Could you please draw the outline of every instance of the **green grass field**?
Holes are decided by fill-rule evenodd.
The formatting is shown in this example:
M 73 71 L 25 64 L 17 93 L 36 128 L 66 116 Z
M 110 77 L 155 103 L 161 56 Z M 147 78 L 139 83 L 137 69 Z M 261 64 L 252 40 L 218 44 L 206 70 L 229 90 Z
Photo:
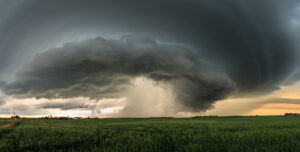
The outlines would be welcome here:
M 234 152 L 238 151 L 243 152 L 250 151 L 265 152 L 277 152 L 300 151 L 300 116 L 271 116 L 269 117 L 208 117 L 179 119 L 165 118 L 141 119 L 95 119 L 73 120 L 25 119 L 14 121 L 7 119 L 0 119 L 0 126 L 0 151 L 99 151 L 133 151 L 137 152 L 150 151 L 156 152 L 161 151 L 194 151 L 217 152 L 231 151 Z

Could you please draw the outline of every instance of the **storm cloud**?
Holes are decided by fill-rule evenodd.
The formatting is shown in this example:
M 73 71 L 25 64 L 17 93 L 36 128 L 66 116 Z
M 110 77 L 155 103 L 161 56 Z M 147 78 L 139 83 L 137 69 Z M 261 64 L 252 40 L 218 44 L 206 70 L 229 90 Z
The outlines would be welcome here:
M 196 110 L 204 110 L 210 108 L 212 103 L 218 100 L 223 99 L 233 91 L 234 87 L 234 83 L 223 73 L 219 72 L 206 62 L 201 59 L 198 54 L 186 48 L 174 45 L 159 44 L 155 41 L 151 39 L 138 39 L 128 36 L 118 40 L 107 40 L 100 37 L 81 42 L 65 44 L 62 48 L 57 48 L 40 54 L 30 63 L 17 72 L 15 80 L 5 85 L 3 92 L 8 95 L 18 95 L 24 98 L 59 98 L 88 97 L 92 99 L 99 99 L 120 97 L 120 93 L 127 89 L 131 84 L 130 80 L 139 77 L 144 77 L 159 83 L 166 83 L 171 85 L 178 100 L 181 103 L 190 109 Z
M 28 2 L 7 4 L 17 7 L 17 11 L 11 14 L 11 18 L 4 21 L 0 28 L 3 36 L 0 50 L 4 57 L 1 59 L 2 79 L 10 79 L 15 70 L 30 60 L 33 55 L 45 48 L 60 44 L 65 41 L 71 41 L 77 37 L 81 39 L 104 35 L 118 36 L 128 33 L 135 35 L 141 35 L 145 37 L 152 37 L 161 41 L 184 44 L 198 51 L 204 58 L 212 63 L 223 66 L 230 77 L 236 81 L 240 89 L 247 92 L 271 92 L 295 69 L 297 57 L 296 46 L 298 40 L 294 39 L 294 34 L 286 26 L 294 17 L 291 10 L 297 9 L 298 0 L 288 2 L 279 0 L 251 1 L 244 1 L 230 0 L 214 2 L 206 0 L 202 1 L 186 0 L 188 1 L 170 0 L 162 1 L 158 0 L 148 1 L 133 0 L 119 1 L 96 1 L 92 0 L 88 2 L 77 0 L 62 0 L 45 1 L 33 0 Z
M 184 106 L 183 111 L 203 111 L 212 107 L 213 103 L 229 96 L 248 97 L 260 95 L 267 95 L 280 88 L 280 85 L 290 85 L 299 80 L 299 34 L 300 23 L 299 12 L 300 0 L 285 1 L 279 0 L 250 1 L 228 0 L 213 1 L 209 0 L 163 0 L 121 0 L 91 0 L 87 1 L 77 0 L 37 0 L 13 2 L 8 1 L 0 1 L 0 86 L 5 95 L 21 98 L 46 98 L 51 99 L 60 98 L 86 97 L 97 100 L 124 96 L 123 92 L 133 86 L 132 81 L 137 78 L 142 77 L 163 85 L 169 85 L 177 102 Z

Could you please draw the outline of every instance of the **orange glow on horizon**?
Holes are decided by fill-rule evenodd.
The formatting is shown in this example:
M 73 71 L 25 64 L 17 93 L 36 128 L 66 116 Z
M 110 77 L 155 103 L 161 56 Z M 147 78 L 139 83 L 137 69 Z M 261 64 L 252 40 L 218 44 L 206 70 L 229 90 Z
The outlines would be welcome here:
M 269 103 L 264 105 L 259 108 L 253 110 L 246 114 L 247 115 L 284 115 L 286 113 L 300 113 L 300 105 L 298 104 L 280 103 Z

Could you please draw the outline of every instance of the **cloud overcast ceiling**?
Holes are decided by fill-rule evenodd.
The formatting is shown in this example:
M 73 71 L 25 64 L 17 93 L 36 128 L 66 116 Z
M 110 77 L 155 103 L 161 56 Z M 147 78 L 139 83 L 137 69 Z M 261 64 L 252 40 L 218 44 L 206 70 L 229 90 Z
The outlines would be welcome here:
M 3 93 L 8 96 L 45 98 L 61 98 L 88 97 L 92 99 L 100 99 L 106 97 L 119 97 L 121 92 L 129 86 L 132 78 L 143 76 L 155 81 L 170 85 L 176 95 L 176 99 L 190 111 L 199 111 L 210 108 L 215 101 L 226 98 L 231 94 L 238 95 L 267 94 L 277 89 L 282 82 L 289 78 L 289 84 L 297 81 L 298 61 L 298 40 L 296 32 L 290 24 L 297 24 L 298 18 L 294 16 L 300 5 L 300 0 L 286 1 L 276 0 L 254 1 L 224 0 L 216 1 L 206 0 L 202 1 L 190 0 L 154 0 L 150 1 L 142 0 L 105 1 L 97 0 L 84 1 L 78 0 L 37 0 L 13 2 L 6 0 L 1 0 L 0 5 L 0 79 Z M 121 37 L 125 35 L 130 37 Z

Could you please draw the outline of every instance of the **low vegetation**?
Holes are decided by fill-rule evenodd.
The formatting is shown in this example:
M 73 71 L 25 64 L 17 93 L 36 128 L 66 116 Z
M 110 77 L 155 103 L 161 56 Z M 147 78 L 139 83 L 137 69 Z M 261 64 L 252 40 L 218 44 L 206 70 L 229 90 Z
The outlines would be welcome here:
M 1 151 L 104 151 L 119 151 L 117 152 L 128 151 L 138 152 L 145 151 L 151 151 L 155 152 L 164 151 L 168 151 L 172 152 L 179 151 L 204 151 L 217 152 L 230 151 L 235 152 L 239 151 L 244 152 L 248 151 L 269 152 L 279 152 L 300 151 L 300 116 L 278 116 L 266 117 L 258 116 L 256 117 L 203 117 L 179 119 L 169 118 L 129 119 L 93 119 L 71 120 L 35 119 L 23 119 L 19 120 L 1 119 L 0 126 L 6 126 L 0 128 L 0 147 Z M 8 128 L 6 124 L 11 124 Z

